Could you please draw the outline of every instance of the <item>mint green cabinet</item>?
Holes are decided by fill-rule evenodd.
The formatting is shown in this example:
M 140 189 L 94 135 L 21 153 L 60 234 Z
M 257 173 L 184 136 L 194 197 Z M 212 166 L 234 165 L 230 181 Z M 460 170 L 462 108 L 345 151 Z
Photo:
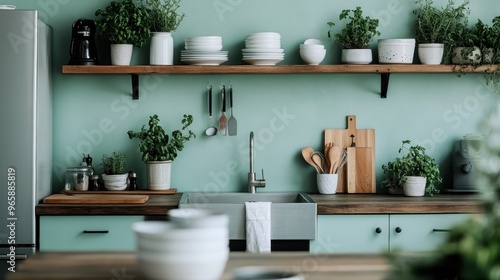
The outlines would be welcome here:
M 310 249 L 311 253 L 373 253 L 388 252 L 393 250 L 412 251 L 429 251 L 435 249 L 445 238 L 448 230 L 454 225 L 468 218 L 471 214 L 384 214 L 380 215 L 318 215 L 318 232 L 317 239 L 311 242 Z
M 40 225 L 39 230 L 40 242 L 39 240 L 40 251 L 131 251 L 135 250 L 135 237 L 132 228 L 132 223 L 144 220 L 144 216 L 40 216 Z

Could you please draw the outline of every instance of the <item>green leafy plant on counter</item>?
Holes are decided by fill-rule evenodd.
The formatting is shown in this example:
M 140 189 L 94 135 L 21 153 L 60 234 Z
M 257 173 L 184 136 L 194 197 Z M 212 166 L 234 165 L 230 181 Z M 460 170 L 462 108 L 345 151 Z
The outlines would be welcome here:
M 426 193 L 431 196 L 439 191 L 436 186 L 443 181 L 440 174 L 439 166 L 435 160 L 426 154 L 424 147 L 418 145 L 407 147 L 411 142 L 408 140 L 404 140 L 401 147 L 398 152 L 398 153 L 402 154 L 402 157 L 398 157 L 393 161 L 381 166 L 382 167 L 385 178 L 381 183 L 381 187 L 391 189 L 402 188 L 402 186 L 406 181 L 406 176 L 419 176 L 426 177 Z
M 407 280 L 420 279 L 439 280 L 448 279 L 475 280 L 479 279 L 500 280 L 500 163 L 500 140 L 499 136 L 500 126 L 500 104 L 497 104 L 496 109 L 482 121 L 481 128 L 486 140 L 484 157 L 477 169 L 480 175 L 478 186 L 481 196 L 483 213 L 477 215 L 453 228 L 447 236 L 445 241 L 432 253 L 424 255 L 410 257 L 393 253 L 388 257 L 392 265 L 387 279 L 403 279 Z
M 179 151 L 183 151 L 184 143 L 197 136 L 190 130 L 188 130 L 193 121 L 192 115 L 184 115 L 182 121 L 182 129 L 173 131 L 170 138 L 159 123 L 160 122 L 159 118 L 156 114 L 151 116 L 148 125 L 148 130 L 144 124 L 139 132 L 134 132 L 131 130 L 127 132 L 130 139 L 136 138 L 140 140 L 139 149 L 142 154 L 142 159 L 144 162 L 153 161 L 173 161 L 177 156 Z M 187 133 L 183 134 L 186 129 Z
M 147 10 L 149 17 L 149 26 L 151 32 L 172 32 L 176 30 L 186 15 L 177 11 L 180 6 L 180 0 L 141 0 L 141 5 Z
M 104 154 L 103 153 L 101 166 L 102 166 L 104 174 L 109 175 L 113 175 L 122 174 L 126 173 L 125 168 L 126 155 L 123 153 L 119 153 L 113 152 L 111 156 L 106 155 L 108 154 Z
M 112 1 L 105 9 L 98 9 L 95 13 L 96 16 L 101 17 L 95 21 L 98 30 L 101 37 L 107 40 L 112 44 L 131 44 L 138 47 L 142 46 L 150 36 L 150 32 L 148 22 L 148 11 L 143 7 L 135 5 L 131 0 L 125 0 L 121 2 Z
M 366 49 L 375 36 L 379 36 L 380 32 L 378 31 L 379 19 L 371 19 L 369 16 L 363 17 L 361 7 L 357 6 L 355 10 L 351 10 L 347 9 L 343 10 L 339 16 L 340 21 L 344 20 L 348 21 L 343 29 L 338 33 L 334 34 L 334 37 L 337 43 L 341 45 L 343 49 Z M 336 24 L 332 21 L 327 23 L 330 28 L 333 28 Z M 332 38 L 332 30 L 328 30 L 328 37 Z

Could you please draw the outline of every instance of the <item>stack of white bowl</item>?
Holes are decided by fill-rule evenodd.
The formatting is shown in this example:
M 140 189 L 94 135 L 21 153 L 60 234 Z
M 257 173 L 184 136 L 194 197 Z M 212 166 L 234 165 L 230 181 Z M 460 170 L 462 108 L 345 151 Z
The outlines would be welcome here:
M 197 65 L 218 65 L 227 61 L 228 59 L 228 51 L 222 51 L 223 46 L 222 43 L 222 36 L 202 36 L 200 37 L 193 37 L 185 39 L 185 50 L 181 50 L 181 61 L 186 64 Z
M 215 215 L 205 210 L 191 209 L 175 209 L 169 211 L 170 222 L 156 221 L 145 221 L 134 223 L 133 228 L 137 238 L 137 251 L 140 270 L 148 279 L 163 280 L 218 280 L 223 274 L 229 254 L 228 216 L 223 214 Z
M 325 57 L 326 53 L 326 50 L 324 46 L 320 40 L 314 39 L 308 39 L 302 44 L 300 44 L 300 48 L 299 52 L 302 59 L 306 64 L 311 65 L 318 65 L 322 62 Z
M 253 65 L 275 65 L 280 62 L 284 60 L 284 51 L 281 47 L 281 37 L 279 33 L 271 32 L 261 32 L 248 35 L 245 39 L 245 49 L 242 49 L 243 61 Z

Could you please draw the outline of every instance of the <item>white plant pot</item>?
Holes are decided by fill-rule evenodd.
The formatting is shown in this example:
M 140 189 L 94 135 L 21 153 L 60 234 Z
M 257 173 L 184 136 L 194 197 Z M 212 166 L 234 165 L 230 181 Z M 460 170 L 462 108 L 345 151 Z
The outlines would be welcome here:
M 146 163 L 147 173 L 147 177 L 148 189 L 153 190 L 165 190 L 170 189 L 171 175 L 171 165 L 172 161 L 148 161 Z
M 484 53 L 482 55 L 483 64 L 493 64 L 494 49 L 492 48 L 486 48 L 484 51 Z
M 425 196 L 426 179 L 425 177 L 415 176 L 406 176 L 407 180 L 403 185 L 403 192 L 405 196 Z
M 112 44 L 110 45 L 111 51 L 111 64 L 114 65 L 130 65 L 131 60 L 132 56 L 133 46 L 132 44 Z
M 150 54 L 150 65 L 173 65 L 173 58 L 174 52 L 173 39 L 170 32 L 153 32 L 151 37 Z
M 453 49 L 452 63 L 455 64 L 464 65 L 468 65 L 480 63 L 481 59 L 481 51 L 479 47 L 473 47 L 473 49 L 471 53 L 467 55 L 465 53 L 468 48 L 464 47 L 458 47 Z
M 104 185 L 107 190 L 114 191 L 125 190 L 127 187 L 128 172 L 124 174 L 110 175 L 103 174 L 102 176 L 103 182 L 104 180 Z
M 390 64 L 411 64 L 413 61 L 414 52 L 415 48 L 415 39 L 378 39 L 378 51 L 379 63 Z
M 443 59 L 444 49 L 444 44 L 432 43 L 426 43 L 424 44 L 419 44 L 418 47 L 418 53 L 421 64 L 432 65 L 440 65 Z
M 342 51 L 342 55 L 341 59 L 342 63 L 351 64 L 369 64 L 371 63 L 373 58 L 371 49 L 343 49 Z

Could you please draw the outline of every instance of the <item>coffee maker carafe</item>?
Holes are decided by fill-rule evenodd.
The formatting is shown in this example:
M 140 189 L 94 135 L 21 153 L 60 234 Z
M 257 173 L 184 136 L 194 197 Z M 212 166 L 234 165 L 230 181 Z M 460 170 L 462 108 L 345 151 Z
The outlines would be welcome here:
M 93 20 L 83 19 L 79 19 L 73 23 L 72 30 L 72 35 L 70 47 L 70 58 L 69 65 L 93 65 L 98 64 L 97 51 L 95 40 L 96 27 Z

